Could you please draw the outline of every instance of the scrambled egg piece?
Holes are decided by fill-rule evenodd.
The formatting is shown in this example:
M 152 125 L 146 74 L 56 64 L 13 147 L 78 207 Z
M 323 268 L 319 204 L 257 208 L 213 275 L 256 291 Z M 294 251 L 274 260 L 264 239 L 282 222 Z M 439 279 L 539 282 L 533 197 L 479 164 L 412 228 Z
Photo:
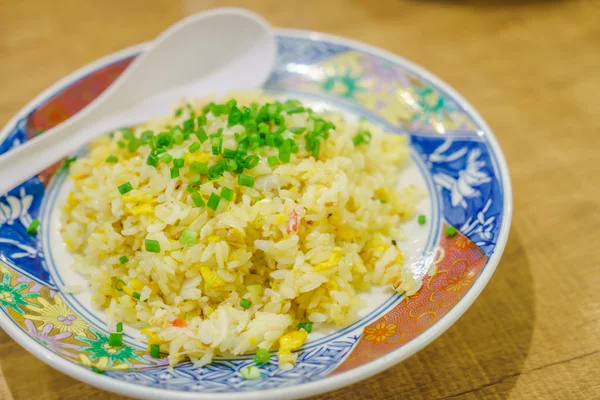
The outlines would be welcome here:
M 222 278 L 219 277 L 217 273 L 212 271 L 210 268 L 204 266 L 200 268 L 201 274 L 205 281 L 205 289 L 222 287 L 225 283 Z
M 320 272 L 331 268 L 337 265 L 339 262 L 341 258 L 341 249 L 338 247 L 334 247 L 333 251 L 332 252 L 332 256 L 326 261 L 320 263 L 314 268 L 315 272 Z
M 302 329 L 297 331 L 291 332 L 284 335 L 279 339 L 279 348 L 278 355 L 280 362 L 287 363 L 294 363 L 296 358 L 292 356 L 292 351 L 299 349 L 303 345 L 307 338 L 309 333 Z

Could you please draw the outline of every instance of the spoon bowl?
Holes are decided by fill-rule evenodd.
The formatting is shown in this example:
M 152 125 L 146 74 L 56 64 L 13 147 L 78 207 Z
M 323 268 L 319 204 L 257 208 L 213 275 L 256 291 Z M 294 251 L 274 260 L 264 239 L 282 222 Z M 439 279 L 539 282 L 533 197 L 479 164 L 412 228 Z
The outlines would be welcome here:
M 7 192 L 21 182 L 70 154 L 94 138 L 116 129 L 137 124 L 167 113 L 174 104 L 183 97 L 197 96 L 220 95 L 233 90 L 241 90 L 259 87 L 268 79 L 274 66 L 276 53 L 276 42 L 270 26 L 262 17 L 246 10 L 235 8 L 220 8 L 190 16 L 173 25 L 156 38 L 145 53 L 136 59 L 118 79 L 100 96 L 75 116 L 67 121 L 5 154 L 0 157 L 0 169 L 2 176 L 0 183 L 0 194 Z

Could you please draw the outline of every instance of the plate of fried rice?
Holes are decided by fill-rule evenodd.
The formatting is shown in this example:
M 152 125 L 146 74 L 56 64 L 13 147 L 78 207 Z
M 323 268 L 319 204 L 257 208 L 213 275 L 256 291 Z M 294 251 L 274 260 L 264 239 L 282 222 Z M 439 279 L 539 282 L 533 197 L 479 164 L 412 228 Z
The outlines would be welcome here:
M 57 369 L 100 388 L 141 398 L 240 398 L 296 398 L 317 394 L 356 382 L 395 364 L 422 348 L 448 328 L 475 300 L 495 270 L 507 239 L 512 210 L 511 188 L 505 160 L 488 125 L 459 94 L 431 74 L 403 59 L 366 45 L 333 36 L 279 29 L 276 69 L 261 90 L 230 93 L 225 97 L 180 99 L 169 113 L 137 126 L 125 127 L 92 142 L 77 153 L 0 197 L 0 326 L 29 351 Z M 105 90 L 145 47 L 141 45 L 104 58 L 66 77 L 28 104 L 0 133 L 0 154 L 69 118 Z

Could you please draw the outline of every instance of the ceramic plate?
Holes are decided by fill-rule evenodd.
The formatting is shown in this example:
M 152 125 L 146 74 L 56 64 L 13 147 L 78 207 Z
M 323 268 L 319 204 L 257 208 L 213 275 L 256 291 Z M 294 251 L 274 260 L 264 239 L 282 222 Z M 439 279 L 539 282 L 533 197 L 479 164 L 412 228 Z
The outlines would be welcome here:
M 368 303 L 357 322 L 342 329 L 329 329 L 313 334 L 300 351 L 296 367 L 289 371 L 278 370 L 276 358 L 263 367 L 260 380 L 244 380 L 239 370 L 252 363 L 252 355 L 219 359 L 200 369 L 186 362 L 168 370 L 166 360 L 152 358 L 147 352 L 145 343 L 132 334 L 126 335 L 124 347 L 110 348 L 103 313 L 92 308 L 87 292 L 76 296 L 60 292 L 63 285 L 82 282 L 82 278 L 70 271 L 70 259 L 58 234 L 58 205 L 66 191 L 66 174 L 56 165 L 0 197 L 0 325 L 14 339 L 41 360 L 71 376 L 98 387 L 135 397 L 154 398 L 209 399 L 232 397 L 239 399 L 272 399 L 301 397 L 328 391 L 368 377 L 407 358 L 445 331 L 474 302 L 495 270 L 507 240 L 512 210 L 511 188 L 505 160 L 493 134 L 481 117 L 462 97 L 436 77 L 400 57 L 363 44 L 323 34 L 284 30 L 278 32 L 278 55 L 276 69 L 264 87 L 274 95 L 299 98 L 317 106 L 336 109 L 354 117 L 361 116 L 395 134 L 407 135 L 412 147 L 412 166 L 401 175 L 401 183 L 416 183 L 427 189 L 430 197 L 422 203 L 420 212 L 429 216 L 425 228 L 412 221 L 405 227 L 412 241 L 403 244 L 415 274 L 425 275 L 422 288 L 413 296 L 392 295 L 378 290 L 364 296 Z M 71 117 L 109 86 L 144 48 L 143 44 L 102 59 L 64 78 L 27 105 L 0 133 L 0 154 L 14 147 Z M 34 217 L 41 220 L 39 235 L 31 237 L 24 231 Z M 448 223 L 461 231 L 451 238 L 443 233 Z M 102 375 L 92 371 L 99 369 L 107 370 Z

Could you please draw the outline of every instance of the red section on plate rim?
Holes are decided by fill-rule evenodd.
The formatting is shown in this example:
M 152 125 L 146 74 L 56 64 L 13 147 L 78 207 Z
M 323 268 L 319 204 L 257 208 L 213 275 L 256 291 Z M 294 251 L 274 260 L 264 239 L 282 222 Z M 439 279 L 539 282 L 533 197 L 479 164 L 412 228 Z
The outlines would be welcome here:
M 55 96 L 50 99 L 34 110 L 28 117 L 26 127 L 26 139 L 28 140 L 58 125 L 74 115 L 85 107 L 90 103 L 113 83 L 129 65 L 136 56 L 132 56 L 103 67 L 95 71 L 66 87 Z M 38 177 L 45 186 L 61 163 L 57 163 L 41 172 Z
M 331 374 L 336 374 L 363 365 L 396 349 L 417 337 L 434 324 L 451 309 L 460 300 L 473 284 L 487 262 L 488 258 L 481 249 L 469 239 L 459 233 L 451 238 L 442 233 L 435 254 L 436 273 L 432 276 L 426 276 L 423 281 L 423 285 L 417 293 L 406 298 L 387 313 L 365 327 L 357 343 L 351 353 Z

